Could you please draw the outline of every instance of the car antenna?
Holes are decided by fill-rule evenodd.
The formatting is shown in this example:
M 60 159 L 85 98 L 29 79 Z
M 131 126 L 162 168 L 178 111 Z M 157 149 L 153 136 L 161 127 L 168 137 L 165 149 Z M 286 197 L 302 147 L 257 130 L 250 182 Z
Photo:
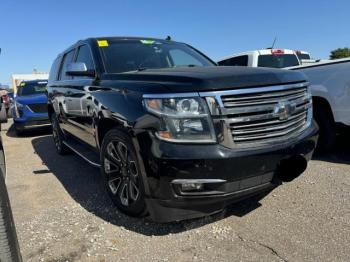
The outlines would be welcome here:
M 271 47 L 266 48 L 268 49 L 274 49 L 277 39 L 277 37 L 275 37 Z
M 167 41 L 171 41 L 171 39 L 172 41 L 171 36 L 168 35 L 165 40 Z

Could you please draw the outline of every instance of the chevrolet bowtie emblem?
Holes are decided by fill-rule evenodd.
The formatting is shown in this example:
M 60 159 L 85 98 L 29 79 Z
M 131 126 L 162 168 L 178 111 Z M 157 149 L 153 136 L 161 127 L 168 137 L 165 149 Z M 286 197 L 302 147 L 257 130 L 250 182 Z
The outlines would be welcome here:
M 274 110 L 274 114 L 281 120 L 285 120 L 289 118 L 296 110 L 296 104 L 292 102 L 288 101 L 280 101 L 276 106 Z

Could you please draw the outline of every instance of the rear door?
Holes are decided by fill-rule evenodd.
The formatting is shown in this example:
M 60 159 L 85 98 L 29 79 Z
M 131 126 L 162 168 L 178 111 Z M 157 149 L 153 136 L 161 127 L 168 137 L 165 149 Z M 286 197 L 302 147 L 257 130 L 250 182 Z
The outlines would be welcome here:
M 54 106 L 59 117 L 60 121 L 61 128 L 66 132 L 70 133 L 74 133 L 69 123 L 70 114 L 69 113 L 69 106 L 67 103 L 67 98 L 71 92 L 71 87 L 73 79 L 66 74 L 68 64 L 69 64 L 73 61 L 75 53 L 75 48 L 74 48 L 64 54 L 62 60 L 60 67 L 57 81 L 53 85 L 54 100 L 55 102 Z

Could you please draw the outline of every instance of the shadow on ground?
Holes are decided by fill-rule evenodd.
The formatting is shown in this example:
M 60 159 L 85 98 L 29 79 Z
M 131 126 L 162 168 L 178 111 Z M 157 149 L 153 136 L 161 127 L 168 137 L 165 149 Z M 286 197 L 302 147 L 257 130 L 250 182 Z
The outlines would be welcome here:
M 330 150 L 325 152 L 319 152 L 315 153 L 313 159 L 316 160 L 324 161 L 334 163 L 346 164 L 350 164 L 350 129 L 346 129 L 340 134 L 337 137 L 336 145 Z
M 174 234 L 200 227 L 232 215 L 242 216 L 254 210 L 260 206 L 258 197 L 243 201 L 238 204 L 229 207 L 224 212 L 204 218 L 165 224 L 159 224 L 151 222 L 146 218 L 142 219 L 129 217 L 117 211 L 117 210 L 110 200 L 104 188 L 102 180 L 98 169 L 91 166 L 74 154 L 63 156 L 58 155 L 55 150 L 51 135 L 36 138 L 32 140 L 32 144 L 36 152 L 48 168 L 50 170 L 41 170 L 35 171 L 35 175 L 46 175 L 51 171 L 61 183 L 72 198 L 88 211 L 108 222 L 145 235 L 165 235 L 170 233 Z

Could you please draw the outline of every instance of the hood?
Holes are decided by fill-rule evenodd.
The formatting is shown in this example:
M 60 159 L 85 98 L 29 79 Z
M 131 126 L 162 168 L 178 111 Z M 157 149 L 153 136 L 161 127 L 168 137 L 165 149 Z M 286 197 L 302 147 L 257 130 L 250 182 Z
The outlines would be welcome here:
M 254 87 L 284 84 L 306 81 L 306 77 L 303 73 L 290 71 L 291 70 L 263 68 L 215 66 L 217 67 L 188 67 L 160 69 L 149 69 L 142 71 L 136 71 L 117 74 L 110 74 L 106 75 L 108 80 L 135 81 L 143 82 L 148 84 L 153 83 L 162 85 L 172 92 L 179 92 L 208 91 Z
M 25 96 L 17 96 L 15 97 L 15 101 L 21 104 L 27 105 L 30 104 L 43 103 L 47 103 L 48 99 L 46 94 L 40 93 L 42 94 L 37 94 Z

